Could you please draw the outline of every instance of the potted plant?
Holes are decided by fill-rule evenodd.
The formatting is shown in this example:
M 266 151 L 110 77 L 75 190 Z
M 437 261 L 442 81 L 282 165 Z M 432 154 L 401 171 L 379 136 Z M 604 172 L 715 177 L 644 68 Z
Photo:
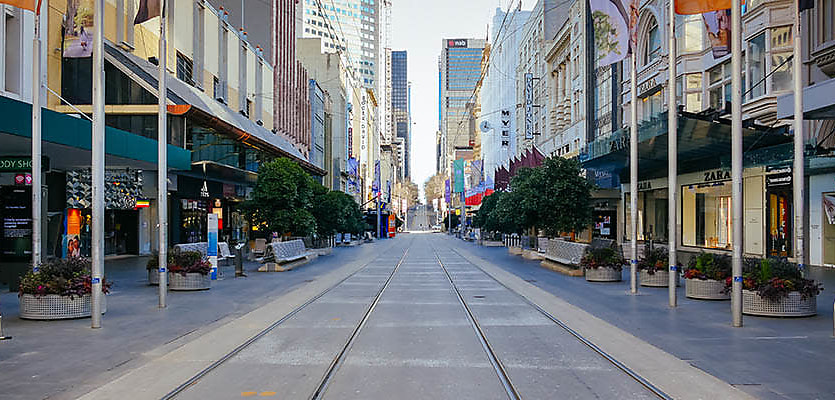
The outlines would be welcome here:
M 168 270 L 169 289 L 176 291 L 206 290 L 211 288 L 211 279 L 209 275 L 211 269 L 211 265 L 208 261 L 204 259 L 201 253 L 196 251 L 173 251 Z
M 25 319 L 48 320 L 79 318 L 91 316 L 92 308 L 92 292 L 91 261 L 84 258 L 74 257 L 65 259 L 54 259 L 40 265 L 38 271 L 30 271 L 23 276 L 19 285 L 20 311 L 20 317 Z M 107 282 L 102 278 L 102 290 L 104 294 L 108 293 L 111 284 Z M 101 296 L 102 312 L 106 312 L 106 304 L 105 297 Z
M 616 282 L 621 280 L 622 270 L 625 260 L 615 249 L 606 247 L 602 248 L 591 248 L 587 249 L 579 264 L 584 271 L 585 279 L 592 282 Z
M 639 259 L 638 265 L 640 285 L 650 287 L 669 287 L 669 259 L 667 250 L 659 247 L 657 248 L 649 248 L 645 250 L 643 257 Z M 679 278 L 676 273 L 676 286 L 679 286 Z
M 799 317 L 812 316 L 816 314 L 816 297 L 823 289 L 822 285 L 812 280 L 803 278 L 797 265 L 779 257 L 759 260 L 755 259 L 746 259 L 744 264 L 743 279 L 743 314 L 778 317 Z M 727 285 L 729 291 L 731 283 L 729 277 Z
M 149 259 L 146 264 L 146 268 L 148 273 L 148 279 L 149 285 L 155 286 L 159 284 L 159 253 L 155 252 Z M 172 265 L 173 261 L 173 255 L 171 251 L 167 255 L 168 261 L 167 265 Z
M 686 289 L 686 297 L 695 299 L 716 300 L 730 300 L 729 294 L 725 289 L 727 280 L 731 275 L 731 257 L 724 255 L 702 252 L 696 257 L 692 258 L 684 272 L 684 276 Z

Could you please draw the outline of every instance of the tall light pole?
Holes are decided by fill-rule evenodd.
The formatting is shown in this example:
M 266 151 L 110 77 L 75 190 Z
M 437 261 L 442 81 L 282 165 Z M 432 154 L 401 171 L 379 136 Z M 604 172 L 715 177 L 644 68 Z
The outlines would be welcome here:
M 34 271 L 38 270 L 42 260 L 42 222 L 43 218 L 42 211 L 42 138 L 41 75 L 41 36 L 39 8 L 35 11 L 33 49 L 33 57 L 32 128 L 32 136 L 31 140 L 32 152 L 32 160 L 31 164 L 32 172 L 32 265 Z
M 92 275 L 91 279 L 92 287 L 92 328 L 100 328 L 102 311 L 101 307 L 102 289 L 102 280 L 104 273 L 104 207 L 105 152 L 104 73 L 104 43 L 103 39 L 104 21 L 104 0 L 94 0 L 94 29 L 92 75 L 92 109 L 93 113 L 92 120 L 92 233 Z
M 676 79 L 676 65 L 675 10 L 675 0 L 669 0 L 669 37 L 668 44 L 669 48 L 668 105 L 668 241 L 668 248 L 669 274 L 668 289 L 669 307 L 677 307 L 677 295 L 676 291 L 678 274 L 677 259 L 677 214 L 676 210 L 678 194 L 677 175 L 677 105 L 675 85 Z
M 742 318 L 742 242 L 743 238 L 742 223 L 742 174 L 743 170 L 742 159 L 742 114 L 741 110 L 742 96 L 742 83 L 741 70 L 742 66 L 741 13 L 741 7 L 739 1 L 731 1 L 731 30 L 732 104 L 732 223 L 733 230 L 732 257 L 732 274 L 733 278 L 731 302 L 732 306 L 732 326 L 741 327 L 743 323 Z
M 168 8 L 168 0 L 161 0 L 162 4 L 160 24 L 159 55 L 158 98 L 158 194 L 159 254 L 159 308 L 165 308 L 167 304 L 167 251 L 168 239 L 167 158 L 167 67 L 167 46 L 166 31 Z
M 636 59 L 634 51 L 630 58 L 631 67 L 630 86 L 631 97 L 630 106 L 630 207 L 631 237 L 630 248 L 631 252 L 630 269 L 630 290 L 632 294 L 636 294 L 638 290 L 637 283 L 637 269 L 638 259 L 637 240 L 638 230 L 637 226 L 638 204 L 638 138 L 637 115 L 637 86 Z

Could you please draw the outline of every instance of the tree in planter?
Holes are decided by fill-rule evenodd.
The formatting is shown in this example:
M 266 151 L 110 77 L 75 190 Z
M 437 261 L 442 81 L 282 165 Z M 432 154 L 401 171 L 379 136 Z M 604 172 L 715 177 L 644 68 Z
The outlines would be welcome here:
M 362 213 L 354 198 L 344 192 L 336 191 L 325 191 L 323 194 L 320 189 L 315 200 L 312 212 L 316 221 L 316 232 L 322 236 L 329 236 L 338 233 L 349 233 L 357 235 L 361 234 L 364 230 L 365 226 Z
M 582 177 L 580 165 L 577 160 L 558 157 L 550 157 L 538 168 L 522 168 L 510 182 L 511 195 L 509 200 L 520 217 L 518 221 L 523 229 L 536 227 L 544 230 L 547 236 L 557 236 L 564 232 L 580 232 L 588 228 L 594 219 L 591 204 L 591 192 L 594 187 L 586 178 Z
M 487 197 L 494 197 L 495 207 L 492 212 L 488 214 L 484 224 L 484 229 L 488 231 L 494 231 L 507 234 L 520 233 L 524 230 L 521 223 L 523 216 L 517 211 L 515 194 L 510 192 L 496 192 Z
M 452 227 L 453 229 L 459 225 L 460 223 L 460 217 L 456 214 L 452 213 Z M 449 227 L 449 216 L 446 216 L 443 221 L 443 225 L 446 229 L 447 228 Z
M 281 158 L 261 165 L 258 172 L 258 179 L 251 199 L 246 202 L 243 207 L 251 221 L 263 231 L 270 232 L 276 232 L 282 235 L 289 234 L 297 236 L 306 236 L 314 232 L 316 225 L 316 220 L 310 211 L 313 207 L 316 189 L 315 182 L 298 164 L 286 158 Z
M 803 299 L 814 298 L 824 289 L 821 284 L 812 280 L 803 278 L 796 264 L 790 262 L 784 258 L 769 258 L 765 259 L 745 258 L 743 266 L 743 286 L 745 290 L 755 291 L 763 298 L 773 302 L 779 301 L 789 296 L 790 292 L 799 292 Z M 732 283 L 730 276 L 726 282 L 726 291 L 730 291 Z

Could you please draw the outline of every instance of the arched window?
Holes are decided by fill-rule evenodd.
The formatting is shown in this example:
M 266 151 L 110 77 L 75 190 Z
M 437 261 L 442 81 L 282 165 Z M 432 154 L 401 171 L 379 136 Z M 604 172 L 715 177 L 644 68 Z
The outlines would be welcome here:
M 647 65 L 661 55 L 661 40 L 658 23 L 653 16 L 651 19 L 647 25 L 646 34 L 644 38 L 645 42 L 642 63 L 642 65 Z

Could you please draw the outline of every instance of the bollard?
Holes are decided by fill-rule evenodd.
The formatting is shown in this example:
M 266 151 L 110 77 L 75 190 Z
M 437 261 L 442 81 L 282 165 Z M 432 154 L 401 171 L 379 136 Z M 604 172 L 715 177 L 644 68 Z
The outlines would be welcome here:
M 3 332 L 2 323 L 2 313 L 0 313 L 0 341 L 12 339 L 12 337 L 10 336 L 5 336 Z
M 235 264 L 235 277 L 246 277 L 243 267 L 243 254 L 242 250 L 245 244 L 241 243 L 235 246 L 235 256 L 234 260 Z

